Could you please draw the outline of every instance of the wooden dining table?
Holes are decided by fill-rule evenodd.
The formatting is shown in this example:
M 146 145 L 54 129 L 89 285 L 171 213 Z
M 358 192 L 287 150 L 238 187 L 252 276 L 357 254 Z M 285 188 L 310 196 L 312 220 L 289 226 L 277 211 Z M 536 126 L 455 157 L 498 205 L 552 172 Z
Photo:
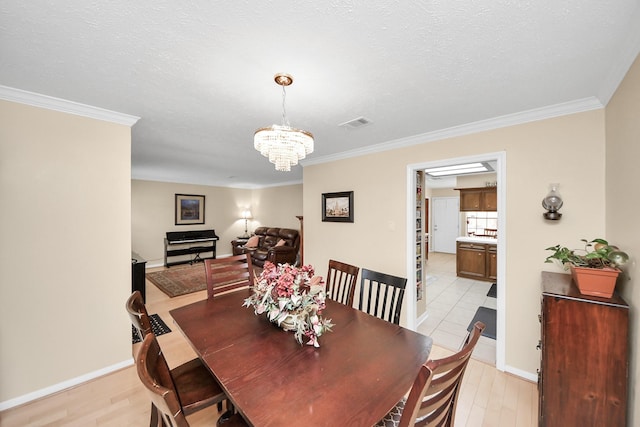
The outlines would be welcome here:
M 175 322 L 198 355 L 216 378 L 235 407 L 250 425 L 257 426 L 371 426 L 378 422 L 409 390 L 421 366 L 428 358 L 432 344 L 431 338 L 377 318 L 348 306 L 328 299 L 322 315 L 332 320 L 335 326 L 319 338 L 320 348 L 298 344 L 292 332 L 284 331 L 268 321 L 265 315 L 255 315 L 253 309 L 241 306 L 251 292 L 243 290 L 200 301 L 169 311 Z

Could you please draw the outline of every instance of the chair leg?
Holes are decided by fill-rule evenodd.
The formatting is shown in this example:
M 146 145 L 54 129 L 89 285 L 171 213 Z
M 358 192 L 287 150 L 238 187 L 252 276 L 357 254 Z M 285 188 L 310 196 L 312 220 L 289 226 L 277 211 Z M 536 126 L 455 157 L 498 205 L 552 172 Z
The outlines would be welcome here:
M 226 402 L 227 410 L 223 413 L 220 416 L 217 421 L 216 426 L 219 426 L 224 425 L 235 412 L 235 408 L 234 407 L 229 399 L 227 399 Z
M 153 403 L 151 403 L 151 404 L 150 427 L 161 427 L 163 424 L 162 420 L 159 418 L 157 409 Z

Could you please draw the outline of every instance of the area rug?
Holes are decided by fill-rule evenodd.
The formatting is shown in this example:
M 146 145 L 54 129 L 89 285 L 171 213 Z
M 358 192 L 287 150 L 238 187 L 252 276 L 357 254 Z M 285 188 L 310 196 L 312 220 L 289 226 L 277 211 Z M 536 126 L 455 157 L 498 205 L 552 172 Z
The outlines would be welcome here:
M 146 278 L 162 291 L 170 297 L 174 297 L 200 291 L 206 289 L 206 278 L 204 264 L 200 263 L 191 266 L 183 267 L 174 267 L 160 271 L 150 272 L 146 274 Z
M 495 283 L 493 283 L 490 288 L 487 294 L 487 297 L 490 297 L 497 298 L 497 284 Z
M 155 336 L 159 336 L 171 332 L 171 330 L 160 317 L 156 314 L 151 314 L 149 318 L 151 324 L 152 330 Z M 141 340 L 134 326 L 132 324 L 132 343 L 134 344 L 140 342 Z
M 481 306 L 477 310 L 467 329 L 470 333 L 471 332 L 476 321 L 480 321 L 485 324 L 485 328 L 481 335 L 491 339 L 496 339 L 496 317 L 497 313 L 495 309 L 493 309 Z

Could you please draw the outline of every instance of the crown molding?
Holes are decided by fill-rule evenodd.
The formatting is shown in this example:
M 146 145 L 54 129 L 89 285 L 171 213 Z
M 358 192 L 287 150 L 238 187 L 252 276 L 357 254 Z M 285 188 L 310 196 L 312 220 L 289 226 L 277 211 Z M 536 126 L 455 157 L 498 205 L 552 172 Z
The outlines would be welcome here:
M 408 137 L 330 155 L 309 159 L 299 162 L 304 166 L 319 164 L 381 152 L 456 137 L 537 121 L 588 111 L 604 108 L 603 104 L 595 96 L 568 102 L 530 110 L 489 119 Z
M 33 106 L 81 116 L 114 123 L 124 125 L 131 127 L 141 118 L 138 117 L 100 108 L 49 96 L 27 91 L 0 85 L 0 99 Z
M 150 175 L 138 174 L 132 169 L 131 179 L 134 180 L 158 182 L 176 184 L 207 186 L 225 188 L 254 190 L 287 186 L 298 185 L 304 184 L 302 180 L 283 181 L 269 184 L 260 184 L 249 182 L 230 184 L 227 182 L 221 182 L 214 180 L 209 180 L 205 182 L 194 182 L 182 180 L 177 181 L 166 177 L 159 177 L 152 174 Z

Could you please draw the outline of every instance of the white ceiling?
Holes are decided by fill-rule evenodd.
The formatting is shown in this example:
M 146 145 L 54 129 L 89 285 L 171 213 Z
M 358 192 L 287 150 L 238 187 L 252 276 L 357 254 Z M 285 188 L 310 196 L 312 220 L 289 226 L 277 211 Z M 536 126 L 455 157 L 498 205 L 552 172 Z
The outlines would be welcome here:
M 450 0 L 416 1 L 368 0 L 352 1 L 167 1 L 5 0 L 0 3 L 0 85 L 69 100 L 141 117 L 132 129 L 132 174 L 134 178 L 199 184 L 248 187 L 301 182 L 303 169 L 298 165 L 290 172 L 276 172 L 271 164 L 252 148 L 255 129 L 281 122 L 281 88 L 272 81 L 276 72 L 292 73 L 295 83 L 287 89 L 287 113 L 291 125 L 314 133 L 316 150 L 303 165 L 394 146 L 426 141 L 444 135 L 604 106 L 640 50 L 640 9 L 639 0 L 502 0 L 466 1 Z M 354 130 L 337 125 L 364 115 L 372 124 Z

